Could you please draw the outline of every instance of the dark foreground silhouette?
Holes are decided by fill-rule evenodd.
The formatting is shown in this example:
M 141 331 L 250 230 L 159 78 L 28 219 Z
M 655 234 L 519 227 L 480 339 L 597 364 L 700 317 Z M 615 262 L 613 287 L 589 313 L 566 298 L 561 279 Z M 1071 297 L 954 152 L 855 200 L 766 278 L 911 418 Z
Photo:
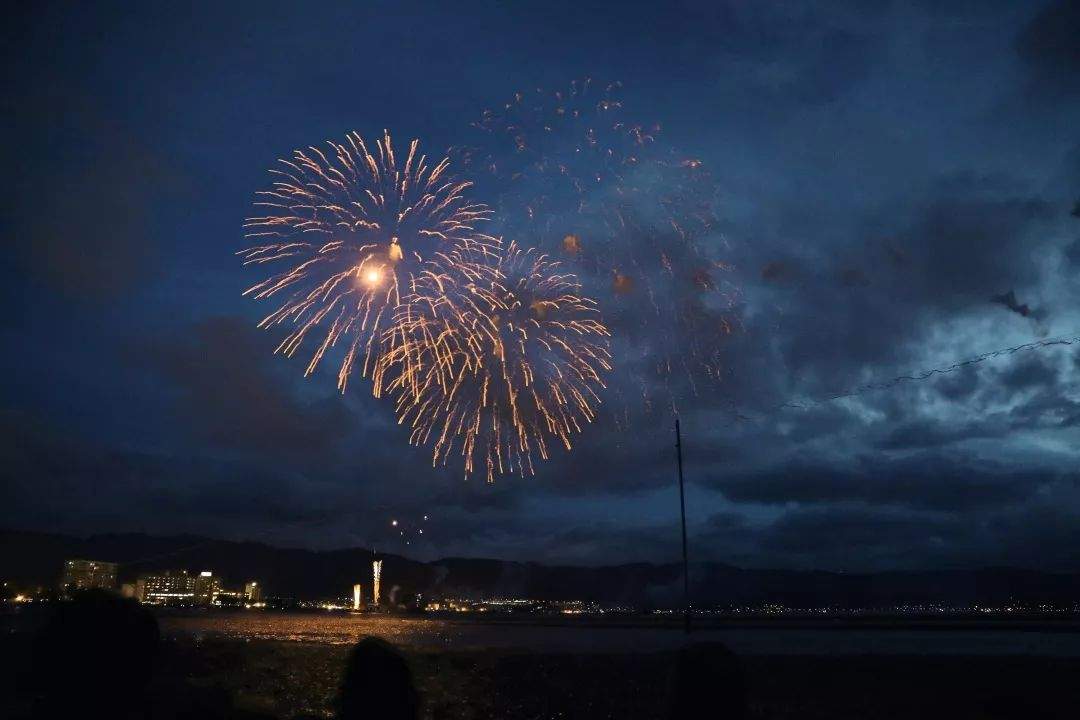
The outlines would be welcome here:
M 353 647 L 182 635 L 159 638 L 158 621 L 142 606 L 110 595 L 89 594 L 69 603 L 40 607 L 40 620 L 18 632 L 0 633 L 0 665 L 15 671 L 0 674 L 0 719 L 97 718 L 264 720 L 312 720 L 325 717 L 451 720 L 479 718 L 624 718 L 631 720 L 666 718 L 868 718 L 1075 718 L 1080 699 L 1080 659 L 1045 657 L 824 656 L 736 656 L 720 643 L 693 644 L 675 652 L 605 653 L 541 653 L 517 651 L 397 649 L 382 640 L 368 637 Z
M 742 720 L 747 715 L 747 697 L 745 675 L 739 658 L 719 641 L 692 645 L 681 649 L 676 656 L 669 695 L 670 709 L 668 715 L 670 720 L 688 720 L 692 718 L 714 718 L 718 720 Z
M 383 720 L 416 720 L 419 712 L 419 702 L 411 670 L 402 655 L 388 643 L 376 637 L 366 637 L 355 646 L 350 653 L 342 679 L 339 698 L 339 719 L 344 720 L 358 720 L 362 718 L 379 718 Z
M 72 602 L 60 604 L 51 618 L 39 632 L 33 645 L 29 681 L 33 718 L 139 717 L 145 708 L 147 690 L 152 677 L 159 644 L 159 632 L 156 619 L 133 600 L 124 599 L 108 593 L 90 591 Z

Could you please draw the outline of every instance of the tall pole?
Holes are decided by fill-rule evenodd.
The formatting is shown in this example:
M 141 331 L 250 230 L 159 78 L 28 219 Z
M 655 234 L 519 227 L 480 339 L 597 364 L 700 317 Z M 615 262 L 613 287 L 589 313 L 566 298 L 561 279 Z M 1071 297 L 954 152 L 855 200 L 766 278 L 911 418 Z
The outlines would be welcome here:
M 681 447 L 681 436 L 679 419 L 676 417 L 675 423 L 676 447 L 677 453 L 682 539 L 682 549 L 684 569 L 684 633 L 689 634 L 691 630 L 691 619 L 689 585 L 689 578 L 686 521 L 682 456 Z

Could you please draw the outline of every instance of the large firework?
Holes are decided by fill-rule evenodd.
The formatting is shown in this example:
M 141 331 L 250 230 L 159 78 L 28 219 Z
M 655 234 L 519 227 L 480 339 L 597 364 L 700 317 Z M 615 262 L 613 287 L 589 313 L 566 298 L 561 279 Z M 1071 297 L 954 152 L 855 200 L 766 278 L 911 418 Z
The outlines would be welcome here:
M 443 254 L 412 282 L 411 292 L 403 298 L 389 333 L 397 335 L 380 364 L 381 381 L 394 396 L 399 422 L 411 428 L 410 443 L 432 446 L 434 464 L 446 464 L 456 456 L 462 457 L 466 476 L 482 466 L 489 482 L 502 473 L 533 474 L 533 453 L 547 460 L 554 444 L 570 449 L 575 434 L 594 419 L 611 361 L 607 329 L 593 300 L 583 296 L 577 278 L 560 271 L 559 263 L 533 249 L 525 250 L 512 242 L 493 256 L 462 247 Z
M 261 321 L 260 328 L 288 324 L 292 329 L 277 348 L 290 357 L 299 351 L 309 336 L 317 336 L 305 374 L 311 374 L 329 350 L 340 342 L 347 345 L 338 372 L 338 386 L 343 392 L 359 358 L 362 376 L 372 375 L 386 347 L 382 344 L 401 335 L 384 331 L 412 277 L 420 274 L 440 247 L 464 246 L 482 255 L 495 240 L 476 231 L 476 225 L 490 215 L 485 206 L 468 201 L 465 194 L 471 183 L 451 178 L 448 158 L 433 162 L 418 151 L 419 142 L 413 139 L 403 160 L 396 155 L 388 132 L 370 148 L 355 131 L 342 142 L 327 141 L 324 146 L 298 150 L 271 170 L 274 180 L 270 188 L 256 194 L 256 213 L 245 221 L 246 238 L 258 244 L 239 253 L 246 265 L 274 264 L 285 268 L 244 291 L 258 300 L 278 299 L 281 304 Z
M 496 200 L 498 231 L 521 239 L 569 263 L 580 275 L 588 292 L 601 300 L 610 324 L 627 343 L 619 350 L 624 373 L 622 412 L 638 404 L 639 394 L 645 409 L 677 409 L 679 402 L 717 387 L 723 376 L 721 353 L 725 336 L 732 331 L 737 294 L 721 252 L 724 243 L 715 212 L 716 186 L 701 160 L 680 153 L 663 141 L 660 126 L 628 120 L 617 84 L 599 86 L 586 80 L 563 90 L 520 92 L 502 106 L 485 112 L 475 124 L 471 142 L 458 150 L 462 167 Z

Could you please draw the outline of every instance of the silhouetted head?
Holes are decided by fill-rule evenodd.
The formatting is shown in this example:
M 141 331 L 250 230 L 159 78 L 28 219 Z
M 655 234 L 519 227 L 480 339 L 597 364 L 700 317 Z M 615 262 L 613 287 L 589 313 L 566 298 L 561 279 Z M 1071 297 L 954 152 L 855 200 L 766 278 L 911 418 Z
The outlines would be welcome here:
M 669 716 L 672 720 L 693 718 L 697 719 L 740 720 L 746 716 L 747 708 L 745 679 L 740 659 L 719 641 L 692 645 L 682 648 L 677 654 L 672 678 L 669 708 Z
M 347 720 L 358 718 L 379 718 L 383 720 L 415 720 L 418 716 L 418 700 L 410 668 L 405 660 L 392 645 L 378 638 L 368 637 L 360 641 L 351 651 L 342 680 L 340 695 L 340 719 Z
M 32 666 L 32 691 L 35 696 L 36 714 L 41 717 L 123 717 L 128 710 L 137 711 L 151 677 L 159 640 L 157 620 L 136 602 L 102 591 L 88 591 L 70 602 L 62 603 L 34 639 Z

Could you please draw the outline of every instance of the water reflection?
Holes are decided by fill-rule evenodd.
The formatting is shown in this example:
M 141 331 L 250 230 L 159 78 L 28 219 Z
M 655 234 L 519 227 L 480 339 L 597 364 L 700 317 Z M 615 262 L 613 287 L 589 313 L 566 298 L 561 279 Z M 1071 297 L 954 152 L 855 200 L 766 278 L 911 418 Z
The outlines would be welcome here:
M 397 645 L 423 649 L 476 649 L 487 648 L 576 652 L 650 652 L 681 647 L 686 638 L 678 628 L 588 625 L 549 625 L 520 623 L 476 622 L 397 616 L 247 612 L 233 614 L 161 617 L 161 626 L 164 634 L 351 645 L 367 634 L 380 637 Z M 1080 658 L 1080 633 L 1040 631 L 1014 628 L 976 630 L 744 627 L 703 630 L 693 634 L 694 641 L 718 640 L 742 654 L 805 654 L 828 655 L 866 654 L 1045 655 Z

